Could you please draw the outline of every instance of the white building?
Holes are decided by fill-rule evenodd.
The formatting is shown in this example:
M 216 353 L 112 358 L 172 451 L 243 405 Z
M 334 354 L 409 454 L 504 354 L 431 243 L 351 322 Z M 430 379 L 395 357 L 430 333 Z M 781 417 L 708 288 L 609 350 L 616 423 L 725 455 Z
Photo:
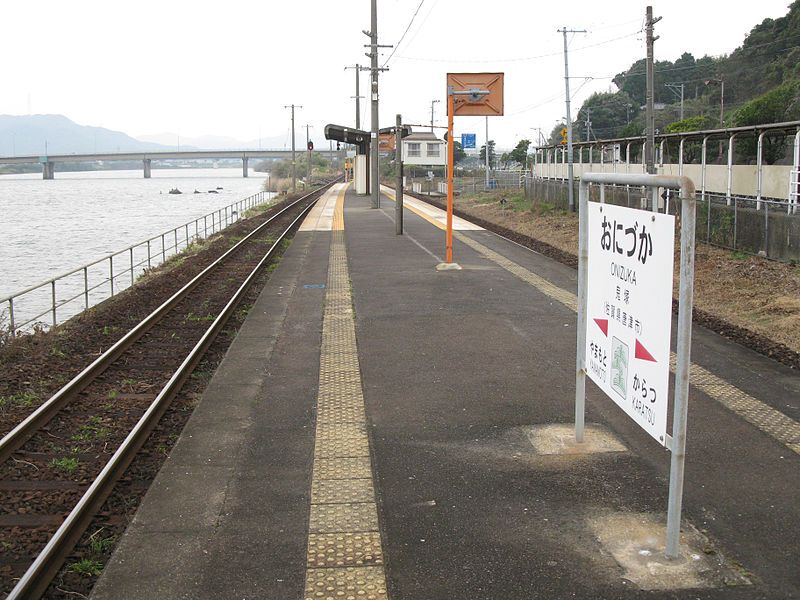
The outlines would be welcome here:
M 402 139 L 403 147 L 403 164 L 408 165 L 433 166 L 443 166 L 447 164 L 447 143 L 437 138 L 435 134 L 431 132 L 420 132 L 413 133 Z

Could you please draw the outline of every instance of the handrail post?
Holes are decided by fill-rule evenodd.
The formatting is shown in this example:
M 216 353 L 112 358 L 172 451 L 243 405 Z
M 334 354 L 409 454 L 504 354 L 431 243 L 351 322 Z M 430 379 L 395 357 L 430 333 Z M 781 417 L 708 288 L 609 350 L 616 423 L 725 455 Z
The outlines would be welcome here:
M 147 239 L 147 259 L 148 269 L 152 268 L 151 267 L 151 240 Z
M 109 255 L 109 276 L 110 288 L 111 296 L 114 297 L 114 284 L 113 261 L 113 255 Z
M 88 278 L 88 267 L 84 266 L 83 270 L 84 278 L 84 289 L 85 309 L 88 309 L 89 305 L 89 301 Z
M 54 328 L 57 322 L 56 309 L 56 281 L 54 278 L 51 282 L 51 298 L 52 320 L 52 324 Z
M 165 236 L 162 232 L 161 237 L 162 257 L 162 263 L 167 261 L 166 260 L 165 237 Z
M 757 175 L 756 206 L 756 211 L 761 208 L 762 191 L 763 183 L 763 142 L 766 132 L 764 131 L 759 133 L 757 140 Z
M 13 337 L 15 333 L 15 325 L 14 312 L 13 297 L 8 299 L 9 307 L 10 329 L 10 333 Z
M 735 133 L 730 135 L 728 143 L 727 177 L 726 196 L 726 205 L 731 205 L 732 189 L 733 167 L 733 160 L 734 144 L 736 135 Z
M 134 274 L 134 249 L 132 245 L 129 249 L 130 263 L 130 274 L 131 286 L 133 286 L 135 281 Z

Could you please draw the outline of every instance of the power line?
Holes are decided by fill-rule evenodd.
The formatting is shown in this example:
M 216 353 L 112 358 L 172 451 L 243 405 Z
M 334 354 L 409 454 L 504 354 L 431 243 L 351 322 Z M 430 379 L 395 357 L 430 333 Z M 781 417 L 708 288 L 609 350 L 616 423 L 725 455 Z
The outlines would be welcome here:
M 562 55 L 562 52 L 554 52 L 526 57 L 515 57 L 503 59 L 442 59 L 422 57 L 413 57 L 398 55 L 399 59 L 425 62 L 446 63 L 496 63 L 525 62 Z M 639 35 L 642 30 L 638 30 L 634 32 L 592 44 L 573 49 L 570 49 L 571 53 L 594 48 Z
M 384 63 L 383 63 L 382 67 L 386 67 L 386 66 L 394 55 L 410 29 L 425 0 L 421 0 L 408 25 L 405 30 L 400 39 L 394 47 L 391 53 Z

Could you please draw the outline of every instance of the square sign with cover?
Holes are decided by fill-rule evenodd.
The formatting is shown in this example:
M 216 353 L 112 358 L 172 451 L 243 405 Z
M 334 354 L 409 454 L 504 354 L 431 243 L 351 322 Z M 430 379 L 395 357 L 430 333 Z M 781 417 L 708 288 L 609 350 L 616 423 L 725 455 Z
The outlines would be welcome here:
M 448 94 L 452 93 L 456 96 L 454 116 L 502 116 L 504 112 L 504 73 L 447 73 Z

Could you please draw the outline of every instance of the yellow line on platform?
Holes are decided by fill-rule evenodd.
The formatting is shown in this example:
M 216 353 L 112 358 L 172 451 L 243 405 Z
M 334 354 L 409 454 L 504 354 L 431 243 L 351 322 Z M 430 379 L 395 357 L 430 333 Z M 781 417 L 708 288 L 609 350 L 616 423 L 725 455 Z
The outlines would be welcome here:
M 337 198 L 333 219 L 321 347 L 314 462 L 312 480 L 306 577 L 304 599 L 309 600 L 348 598 L 370 600 L 386 600 L 387 596 L 382 545 L 379 530 L 357 346 L 344 234 L 344 188 Z

